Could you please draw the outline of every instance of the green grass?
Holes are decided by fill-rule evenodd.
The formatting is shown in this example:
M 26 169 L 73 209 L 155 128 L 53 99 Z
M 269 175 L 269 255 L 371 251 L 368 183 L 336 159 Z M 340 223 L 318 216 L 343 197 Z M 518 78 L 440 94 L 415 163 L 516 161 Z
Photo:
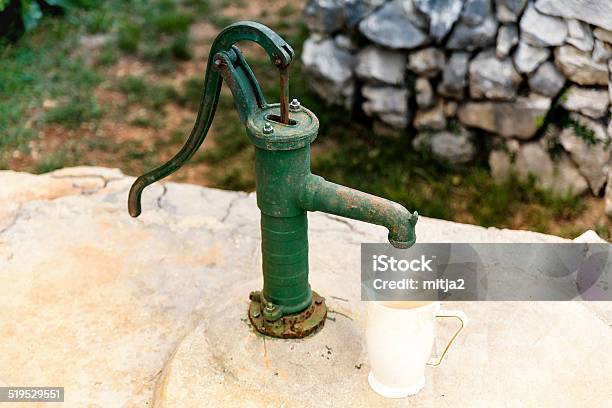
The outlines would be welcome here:
M 191 77 L 184 81 L 182 85 L 182 90 L 180 100 L 181 104 L 194 110 L 198 109 L 203 93 L 203 79 L 200 77 Z
M 133 76 L 129 76 L 118 83 L 118 89 L 128 97 L 128 104 L 141 104 L 149 109 L 158 110 L 162 109 L 165 105 L 171 101 L 179 99 L 179 94 L 172 86 L 153 84 L 140 77 Z
M 56 150 L 48 154 L 36 163 L 35 172 L 40 174 L 53 171 L 65 167 L 74 165 L 78 163 L 80 147 L 78 142 L 74 140 L 70 140 L 62 145 Z
M 134 99 L 141 98 L 145 96 L 148 90 L 148 86 L 144 79 L 140 77 L 133 76 L 129 76 L 124 79 L 118 84 L 118 89 L 130 97 Z
M 525 214 L 530 224 L 538 231 L 547 231 L 550 221 L 568 220 L 580 214 L 584 208 L 584 202 L 582 198 L 569 195 L 559 195 L 547 190 L 536 188 L 535 179 L 531 178 L 525 181 L 519 181 L 516 177 L 511 177 L 503 183 L 494 183 L 486 169 L 475 169 L 466 178 L 466 184 L 469 188 L 470 194 L 467 198 L 467 208 L 474 217 L 476 222 L 481 225 L 490 226 L 503 224 L 510 214 L 515 214 L 520 210 Z
M 609 225 L 601 224 L 597 224 L 594 229 L 597 234 L 602 238 L 609 241 L 612 239 L 612 235 L 608 226 Z M 584 231 L 578 231 L 579 234 L 583 232 Z
M 117 18 L 118 31 L 117 38 L 117 47 L 126 53 L 139 56 L 153 61 L 162 62 L 168 59 L 187 60 L 191 58 L 191 54 L 188 33 L 195 16 L 210 5 L 205 1 L 199 5 L 195 2 L 158 1 L 145 2 L 135 1 L 118 4 L 117 7 L 129 15 L 128 19 Z
M 192 59 L 192 53 L 190 48 L 188 35 L 186 34 L 180 34 L 169 39 L 164 43 L 150 44 L 143 48 L 141 57 L 155 63 L 154 68 L 157 72 L 169 74 L 176 66 L 175 61 L 186 61 Z
M 174 34 L 187 32 L 193 20 L 193 16 L 173 10 L 168 12 L 157 14 L 154 18 L 152 22 L 155 30 L 159 33 Z
M 118 48 L 123 51 L 127 53 L 136 53 L 138 50 L 141 37 L 141 27 L 138 25 L 129 21 L 124 21 L 126 22 L 122 22 L 118 30 L 116 43 Z
M 255 188 L 254 167 L 254 150 L 246 135 L 244 127 L 240 122 L 233 103 L 233 98 L 225 94 L 221 94 L 217 110 L 224 113 L 216 116 L 215 120 L 217 124 L 216 129 L 217 134 L 213 148 L 203 148 L 192 160 L 196 163 L 208 163 L 212 169 L 209 173 L 209 177 L 214 186 L 226 189 L 235 190 L 251 191 Z
M 6 152 L 12 149 L 26 150 L 29 142 L 36 139 L 38 132 L 36 124 L 55 123 L 71 128 L 76 128 L 82 123 L 99 119 L 105 109 L 91 96 L 102 79 L 101 69 L 113 65 L 122 53 L 139 55 L 146 50 L 155 49 L 152 59 L 164 59 L 164 64 L 157 64 L 168 71 L 174 68 L 171 60 L 183 60 L 191 58 L 188 31 L 195 15 L 209 9 L 210 3 L 206 1 L 167 1 L 163 0 L 143 1 L 138 0 L 130 1 L 111 0 L 103 2 L 96 2 L 88 9 L 71 9 L 63 16 L 46 16 L 36 30 L 25 34 L 15 43 L 0 42 L 0 150 L 0 162 L 6 162 Z M 108 34 L 109 42 L 95 56 L 95 65 L 90 67 L 74 50 L 78 49 L 79 35 Z M 173 90 L 162 86 L 153 86 L 146 93 L 146 106 L 156 110 L 178 96 Z M 58 106 L 51 109 L 41 109 L 42 104 L 45 99 L 57 100 Z M 31 109 L 40 109 L 39 122 L 28 121 Z
M 234 22 L 235 22 L 235 20 L 229 17 L 221 15 L 213 15 L 209 17 L 212 24 L 214 24 L 217 28 L 221 29 L 226 27 Z
M 140 174 L 143 168 L 151 169 L 158 165 L 156 152 L 153 145 L 147 148 L 141 140 L 126 140 L 117 147 L 118 154 L 117 157 L 118 162 L 122 162 L 122 168 L 129 174 Z
M 143 128 L 147 128 L 162 129 L 165 124 L 165 118 L 163 114 L 155 113 L 151 113 L 141 117 L 137 117 L 133 119 L 129 122 L 131 125 Z
M 291 16 L 296 10 L 294 6 L 290 4 L 286 4 L 284 5 L 278 9 L 278 13 L 277 13 L 280 18 L 282 18 L 286 19 L 286 18 Z
M 61 124 L 68 128 L 74 129 L 79 127 L 83 123 L 92 121 L 101 117 L 103 113 L 95 98 L 91 96 L 77 95 L 73 96 L 66 102 L 48 111 L 43 118 L 45 122 Z
M 117 89 L 124 93 L 127 97 L 126 105 L 124 111 L 135 105 L 143 106 L 146 110 L 145 114 L 131 120 L 130 124 L 136 126 L 145 128 L 147 127 L 160 129 L 164 127 L 165 123 L 165 113 L 164 108 L 170 101 L 180 101 L 181 98 L 179 94 L 172 86 L 156 84 L 146 81 L 143 77 L 129 76 L 121 80 L 117 85 Z
M 99 54 L 97 58 L 96 65 L 102 68 L 108 67 L 113 65 L 117 62 L 119 57 L 114 47 L 108 44 L 103 47 Z
M 67 120 L 73 124 L 75 122 L 66 116 L 68 110 L 88 120 L 97 115 L 95 102 L 86 101 L 83 108 L 75 107 L 74 98 L 81 98 L 80 95 L 90 95 L 101 80 L 100 76 L 93 70 L 87 67 L 79 57 L 68 57 L 77 45 L 78 38 L 72 34 L 71 23 L 58 18 L 46 17 L 36 31 L 26 34 L 15 44 L 0 44 L 0 135 L 0 157 L 9 148 L 21 148 L 29 141 L 37 137 L 37 130 L 27 123 L 31 115 L 27 112 L 34 108 L 41 107 L 44 99 L 53 99 L 61 101 L 61 106 L 43 115 L 44 120 L 60 121 Z M 73 96 L 65 100 L 68 95 Z
M 212 8 L 212 4 L 211 0 L 185 0 L 183 4 L 193 10 L 194 13 L 199 16 L 205 16 L 211 13 Z
M 36 168 L 36 173 L 45 173 L 49 172 L 65 167 L 66 152 L 64 149 L 60 149 L 52 154 L 45 157 L 37 163 Z
M 171 43 L 169 47 L 169 51 L 172 56 L 178 60 L 184 61 L 192 59 L 192 54 L 189 45 L 189 38 L 187 33 L 182 33 L 174 38 Z
M 108 13 L 104 12 L 98 12 L 93 14 L 86 19 L 85 26 L 86 32 L 90 34 L 96 34 L 107 33 L 112 27 L 112 19 Z

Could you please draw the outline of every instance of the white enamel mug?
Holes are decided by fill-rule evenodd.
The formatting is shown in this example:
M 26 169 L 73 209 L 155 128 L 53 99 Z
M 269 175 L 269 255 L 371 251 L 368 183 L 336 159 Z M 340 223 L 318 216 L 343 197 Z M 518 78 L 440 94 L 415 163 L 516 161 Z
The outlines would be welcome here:
M 367 305 L 366 340 L 371 370 L 368 377 L 369 384 L 376 393 L 388 398 L 401 398 L 418 393 L 425 386 L 425 366 L 439 366 L 451 345 L 467 324 L 467 317 L 461 311 L 440 310 L 440 302 L 385 302 L 369 301 Z M 456 318 L 460 324 L 437 359 L 431 357 L 434 342 L 436 318 Z

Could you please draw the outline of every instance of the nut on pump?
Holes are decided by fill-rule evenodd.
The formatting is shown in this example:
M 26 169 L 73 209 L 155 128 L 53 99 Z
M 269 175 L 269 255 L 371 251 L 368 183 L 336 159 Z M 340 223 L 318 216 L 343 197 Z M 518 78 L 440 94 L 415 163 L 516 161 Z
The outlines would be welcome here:
M 235 106 L 248 136 L 255 148 L 256 191 L 257 204 L 261 212 L 261 244 L 264 281 L 263 290 L 250 293 L 249 319 L 255 329 L 262 334 L 282 338 L 300 338 L 308 336 L 323 327 L 327 313 L 325 299 L 310 288 L 309 281 L 307 211 L 320 211 L 384 226 L 389 230 L 388 241 L 397 248 L 408 248 L 416 241 L 415 228 L 418 217 L 417 212 L 412 213 L 398 203 L 330 182 L 310 172 L 310 145 L 317 136 L 319 124 L 317 117 L 295 99 L 289 104 L 288 91 L 288 68 L 294 56 L 294 51 L 280 36 L 264 25 L 254 22 L 245 21 L 235 23 L 223 29 L 212 44 L 204 81 L 203 95 L 193 130 L 185 144 L 177 154 L 165 164 L 137 178 L 129 191 L 128 206 L 130 216 L 137 217 L 141 212 L 141 195 L 144 188 L 178 170 L 200 147 L 212 123 L 224 79 L 233 94 Z M 267 53 L 273 65 L 279 70 L 281 103 L 267 103 L 252 70 L 235 44 L 241 41 L 251 41 L 260 45 Z

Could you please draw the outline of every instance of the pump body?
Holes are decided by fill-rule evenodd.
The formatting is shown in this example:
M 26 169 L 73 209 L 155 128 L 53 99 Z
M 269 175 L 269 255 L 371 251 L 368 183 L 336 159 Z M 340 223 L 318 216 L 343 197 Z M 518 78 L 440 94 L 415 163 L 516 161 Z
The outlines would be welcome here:
M 310 172 L 310 145 L 317 137 L 319 125 L 317 117 L 295 100 L 288 104 L 287 77 L 286 71 L 293 55 L 291 47 L 265 26 L 251 22 L 241 22 L 229 26 L 218 36 L 213 45 L 206 75 L 204 96 L 192 134 L 182 150 L 166 164 L 138 178 L 131 189 L 128 204 L 131 215 L 136 216 L 140 213 L 140 194 L 145 187 L 178 169 L 200 146 L 210 125 L 223 78 L 231 89 L 240 118 L 246 129 L 246 134 L 255 147 L 255 162 L 257 203 L 261 212 L 262 266 L 264 278 L 264 290 L 250 293 L 249 318 L 255 329 L 261 333 L 275 337 L 300 338 L 313 333 L 323 326 L 327 311 L 323 297 L 311 290 L 308 279 L 308 211 L 321 211 L 385 226 L 389 229 L 389 241 L 396 247 L 407 248 L 415 242 L 415 227 L 418 215 L 391 201 L 329 182 Z M 281 103 L 267 104 L 251 70 L 238 49 L 232 44 L 243 39 L 250 39 L 262 45 L 280 71 L 281 83 Z

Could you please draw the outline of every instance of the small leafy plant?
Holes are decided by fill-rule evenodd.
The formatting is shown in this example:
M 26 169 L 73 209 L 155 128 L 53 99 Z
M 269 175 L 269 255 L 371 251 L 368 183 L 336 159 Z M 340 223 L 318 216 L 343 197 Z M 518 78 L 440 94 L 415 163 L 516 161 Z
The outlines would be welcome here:
M 82 7 L 89 4 L 91 0 L 0 0 L 0 13 L 1 13 L 9 8 L 9 6 L 13 6 L 18 9 L 23 27 L 27 32 L 37 27 L 43 16 L 43 9 L 46 7 L 56 7 L 62 9 L 66 9 L 72 7 Z

